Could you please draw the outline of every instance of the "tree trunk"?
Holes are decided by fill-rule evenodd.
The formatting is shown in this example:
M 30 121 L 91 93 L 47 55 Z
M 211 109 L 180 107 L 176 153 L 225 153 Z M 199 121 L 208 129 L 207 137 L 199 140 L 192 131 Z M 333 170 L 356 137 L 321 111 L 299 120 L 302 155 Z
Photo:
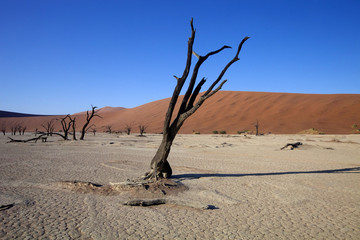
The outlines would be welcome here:
M 219 91 L 225 83 L 226 80 L 221 81 L 228 68 L 235 62 L 239 60 L 239 54 L 243 44 L 249 37 L 245 37 L 240 43 L 236 54 L 233 59 L 229 61 L 218 76 L 217 78 L 203 95 L 197 98 L 200 91 L 206 80 L 204 77 L 196 86 L 196 81 L 200 67 L 209 57 L 231 47 L 225 45 L 221 48 L 215 51 L 210 52 L 204 56 L 201 56 L 193 51 L 193 46 L 195 35 L 195 30 L 193 26 L 193 20 L 191 20 L 191 36 L 188 41 L 188 47 L 186 65 L 182 76 L 178 77 L 174 76 L 177 81 L 177 84 L 174 89 L 165 117 L 163 131 L 163 139 L 157 151 L 150 164 L 151 170 L 143 177 L 146 179 L 169 178 L 172 174 L 172 170 L 167 159 L 171 149 L 171 147 L 176 135 L 180 129 L 185 120 L 193 114 L 203 103 L 207 99 Z M 189 84 L 177 114 L 173 116 L 176 104 L 184 84 L 189 75 L 191 66 L 192 57 L 193 53 L 198 59 L 198 60 L 193 69 Z M 218 87 L 214 89 L 217 85 Z
M 172 170 L 170 165 L 167 159 L 169 155 L 171 148 L 173 142 L 176 136 L 176 135 L 180 128 L 180 126 L 179 126 L 175 128 L 173 124 L 173 127 L 169 129 L 169 132 L 163 135 L 162 141 L 155 155 L 152 160 L 150 165 L 151 169 L 151 171 L 146 174 L 145 179 L 161 177 L 159 178 L 170 178 L 172 175 Z
M 84 140 L 85 132 L 84 128 L 81 132 L 80 140 Z M 86 126 L 85 125 L 85 127 L 86 127 Z
M 75 116 L 72 120 L 71 116 L 70 119 L 72 123 L 72 128 L 73 136 L 73 140 L 77 140 L 76 137 L 76 118 Z
M 259 134 L 259 126 L 258 119 L 255 125 L 256 131 L 256 136 L 260 135 Z
M 102 117 L 97 114 L 96 113 L 95 109 L 97 108 L 96 106 L 92 106 L 92 110 L 90 114 L 89 115 L 89 111 L 87 111 L 87 114 L 86 121 L 82 129 L 81 134 L 80 140 L 84 140 L 85 133 L 87 132 L 88 128 L 87 128 L 92 118 L 95 116 L 102 118 Z

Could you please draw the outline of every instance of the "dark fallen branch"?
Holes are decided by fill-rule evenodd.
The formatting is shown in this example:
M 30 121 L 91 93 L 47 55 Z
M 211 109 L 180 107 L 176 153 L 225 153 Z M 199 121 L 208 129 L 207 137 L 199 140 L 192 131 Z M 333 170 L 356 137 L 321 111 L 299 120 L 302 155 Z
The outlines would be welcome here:
M 10 137 L 7 137 L 11 140 L 8 142 L 21 142 L 25 143 L 27 142 L 34 141 L 35 143 L 40 139 L 42 139 L 42 142 L 46 142 L 47 138 L 46 136 L 47 134 L 45 133 L 43 134 L 42 134 L 37 137 L 29 139 L 23 140 L 14 139 Z
M 123 203 L 123 205 L 134 206 L 140 206 L 144 207 L 157 205 L 166 204 L 171 204 L 175 205 L 188 207 L 205 210 L 214 209 L 219 209 L 213 205 L 202 204 L 202 203 L 190 201 L 181 201 L 166 199 L 154 199 L 146 200 L 138 199 L 136 200 L 130 200 L 126 202 Z
M 11 208 L 16 205 L 14 204 L 16 203 L 11 203 L 13 204 L 1 205 L 0 207 L 0 211 L 3 211 Z
M 295 143 L 289 143 L 285 145 L 285 146 L 280 149 L 281 150 L 285 149 L 286 148 L 290 147 L 290 150 L 292 150 L 299 147 L 299 146 L 303 144 L 301 142 L 297 142 Z
M 64 140 L 68 140 L 67 136 L 62 134 L 53 132 L 52 134 L 55 135 L 62 137 Z
M 124 203 L 123 203 L 124 205 L 135 206 L 148 206 L 164 204 L 166 203 L 166 200 L 164 199 L 155 199 L 153 200 L 131 200 Z

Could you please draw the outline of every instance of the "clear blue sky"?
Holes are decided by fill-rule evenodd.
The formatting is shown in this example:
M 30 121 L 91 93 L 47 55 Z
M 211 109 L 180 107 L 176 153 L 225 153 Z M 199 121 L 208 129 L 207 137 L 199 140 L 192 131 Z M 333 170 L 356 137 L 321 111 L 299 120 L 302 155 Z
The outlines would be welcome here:
M 131 1 L 55 0 L 0 0 L 0 110 L 44 114 L 63 114 L 79 112 L 90 108 L 91 104 L 99 107 L 110 106 L 133 107 L 171 96 L 176 81 L 172 76 L 181 76 L 185 65 L 187 42 L 191 32 L 189 22 L 193 16 L 196 35 L 194 50 L 203 55 L 224 45 L 234 46 L 206 61 L 199 77 L 207 77 L 209 82 L 215 78 L 226 62 L 232 58 L 239 42 L 247 35 L 251 37 L 244 46 L 239 61 L 232 66 L 224 77 L 229 80 L 222 90 L 306 93 L 360 93 L 360 1 L 356 0 L 281 0 L 187 1 L 145 1 L 135 0 Z

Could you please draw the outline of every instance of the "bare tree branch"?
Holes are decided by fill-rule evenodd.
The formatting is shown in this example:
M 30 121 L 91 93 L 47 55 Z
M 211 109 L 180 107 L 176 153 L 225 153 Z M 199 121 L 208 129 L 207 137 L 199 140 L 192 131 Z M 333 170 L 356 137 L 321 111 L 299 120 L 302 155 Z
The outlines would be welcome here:
M 68 140 L 68 133 L 71 127 L 72 123 L 70 115 L 69 114 L 64 117 L 56 120 L 60 121 L 62 128 L 62 129 L 64 133 L 62 136 L 62 134 L 58 134 L 65 140 Z M 67 123 L 66 119 L 68 119 L 69 117 L 69 121 Z
M 92 109 L 90 115 L 88 110 L 86 113 L 87 113 L 86 121 L 82 129 L 81 134 L 80 140 L 84 140 L 85 133 L 87 132 L 88 128 L 87 128 L 89 124 L 93 117 L 98 117 L 102 118 L 101 116 L 96 113 L 98 112 L 94 110 L 98 107 L 91 105 Z
M 54 131 L 54 119 L 51 119 L 51 120 L 45 123 L 41 124 L 41 125 L 45 130 L 48 136 L 50 135 L 51 137 Z
M 172 97 L 170 101 L 168 110 L 165 117 L 163 132 L 167 134 L 170 124 L 170 123 L 172 116 L 178 97 L 183 86 L 189 73 L 191 65 L 192 56 L 194 39 L 195 39 L 195 30 L 193 26 L 193 19 L 191 19 L 191 32 L 192 30 L 191 36 L 188 41 L 188 48 L 186 64 L 182 77 L 178 79 L 177 78 L 178 82 L 174 90 Z
M 239 57 L 238 57 L 241 50 L 242 46 L 245 42 L 245 41 L 249 39 L 249 37 L 245 37 L 240 43 L 238 47 L 237 53 L 236 54 L 234 58 L 227 64 L 219 75 L 218 77 L 209 88 L 205 93 L 204 95 L 208 95 L 212 90 L 218 83 L 222 78 L 223 76 L 226 72 L 229 67 L 235 62 L 239 60 Z
M 220 90 L 227 80 L 222 81 L 217 88 L 213 90 L 221 80 L 228 68 L 235 62 L 239 60 L 238 56 L 243 44 L 249 37 L 245 37 L 240 43 L 235 57 L 226 65 L 217 78 L 203 95 L 199 99 L 195 105 L 194 104 L 202 87 L 206 81 L 205 77 L 195 86 L 199 70 L 201 66 L 209 57 L 218 53 L 225 49 L 230 48 L 230 47 L 226 45 L 214 51 L 210 52 L 204 56 L 201 56 L 194 51 L 193 50 L 193 45 L 195 37 L 195 31 L 193 25 L 193 21 L 191 18 L 191 36 L 188 41 L 187 59 L 184 71 L 181 78 L 174 76 L 177 80 L 177 84 L 174 89 L 164 121 L 163 132 L 163 139 L 156 153 L 151 162 L 151 171 L 145 174 L 144 179 L 148 179 L 162 177 L 166 178 L 172 176 L 172 170 L 167 160 L 173 140 L 186 119 L 194 113 L 203 103 L 207 99 Z M 189 74 L 191 65 L 192 55 L 196 56 L 198 60 L 193 69 L 187 90 L 184 96 L 177 114 L 175 118 L 173 118 L 173 113 L 181 90 Z
M 193 73 L 191 78 L 189 84 L 188 88 L 185 94 L 181 105 L 179 110 L 179 114 L 181 114 L 185 112 L 187 108 L 186 106 L 189 99 L 193 91 L 194 86 L 198 75 L 198 72 L 201 66 L 208 58 L 209 57 L 218 53 L 227 48 L 232 48 L 226 45 L 221 48 L 217 50 L 211 52 L 204 56 L 202 56 L 198 55 L 198 60 L 193 70 Z

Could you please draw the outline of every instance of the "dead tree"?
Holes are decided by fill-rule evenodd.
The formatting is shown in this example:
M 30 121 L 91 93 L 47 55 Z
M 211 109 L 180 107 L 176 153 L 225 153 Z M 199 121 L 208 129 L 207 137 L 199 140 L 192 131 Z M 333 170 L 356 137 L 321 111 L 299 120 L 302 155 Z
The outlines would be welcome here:
M 195 87 L 199 69 L 201 66 L 209 57 L 218 53 L 225 49 L 230 48 L 229 46 L 224 46 L 217 50 L 210 52 L 204 56 L 199 55 L 193 51 L 193 47 L 195 35 L 195 30 L 193 26 L 193 19 L 190 23 L 191 27 L 191 36 L 188 41 L 188 45 L 186 65 L 183 73 L 181 77 L 173 76 L 177 79 L 177 84 L 174 90 L 165 118 L 163 129 L 163 136 L 162 141 L 157 151 L 150 164 L 151 170 L 145 174 L 144 179 L 169 178 L 172 174 L 172 170 L 168 161 L 167 160 L 171 147 L 176 135 L 186 119 L 198 110 L 205 100 L 206 100 L 220 90 L 227 80 L 224 80 L 219 84 L 228 68 L 234 63 L 239 60 L 239 54 L 243 44 L 249 37 L 245 37 L 240 43 L 233 59 L 228 62 L 216 79 L 206 91 L 197 99 L 199 93 L 206 80 L 205 78 L 202 78 Z M 177 114 L 173 117 L 174 110 L 182 88 L 189 74 L 191 65 L 192 55 L 195 55 L 198 59 L 193 69 L 187 90 L 184 96 Z
M 24 135 L 25 131 L 27 128 L 27 126 L 23 126 L 21 130 L 22 130 L 22 135 Z
M 4 134 L 2 135 L 6 135 L 6 125 L 3 123 L 1 126 L 1 132 Z
M 92 128 L 93 135 L 95 136 L 96 132 L 96 128 Z
M 19 123 L 16 127 L 15 131 L 18 131 L 19 135 L 23 134 L 22 133 L 22 127 Z
M 144 134 L 147 127 L 148 126 L 143 125 L 139 125 L 139 128 L 140 136 L 144 136 L 142 135 Z
M 10 127 L 11 135 L 16 135 L 17 127 L 17 125 L 13 124 L 15 125 L 13 125 Z
M 256 132 L 256 136 L 260 135 L 259 134 L 259 130 L 258 132 L 259 128 L 259 125 L 258 120 L 257 120 L 254 126 L 255 126 Z
M 90 127 L 88 129 L 88 126 L 93 117 L 98 117 L 102 118 L 101 116 L 97 114 L 95 110 L 98 107 L 94 106 L 90 106 L 92 107 L 92 110 L 90 114 L 89 111 L 87 111 L 87 115 L 85 124 L 84 124 L 82 129 L 81 134 L 80 140 L 84 140 L 84 138 L 85 134 Z
M 70 115 L 69 117 L 72 127 L 73 136 L 73 140 L 77 141 L 75 140 L 77 140 L 76 137 L 76 117 L 72 118 L 71 117 Z
M 126 124 L 126 127 L 125 127 L 127 135 L 130 135 L 131 133 L 132 128 L 132 124 Z
M 104 128 L 108 129 L 105 131 L 110 134 L 112 133 L 112 126 L 110 125 L 108 125 Z M 95 136 L 95 133 L 94 134 Z
M 64 117 L 56 120 L 60 121 L 64 135 L 60 134 L 58 135 L 61 136 L 64 140 L 68 140 L 68 137 L 69 131 L 71 127 L 72 123 L 72 119 L 71 119 L 69 114 Z M 68 121 L 66 120 L 69 119 Z
M 41 126 L 45 129 L 45 133 L 46 132 L 48 136 L 52 136 L 52 135 L 54 131 L 54 119 L 53 119 L 49 121 L 45 123 L 44 122 Z

